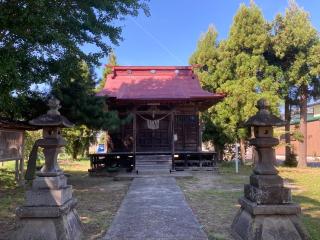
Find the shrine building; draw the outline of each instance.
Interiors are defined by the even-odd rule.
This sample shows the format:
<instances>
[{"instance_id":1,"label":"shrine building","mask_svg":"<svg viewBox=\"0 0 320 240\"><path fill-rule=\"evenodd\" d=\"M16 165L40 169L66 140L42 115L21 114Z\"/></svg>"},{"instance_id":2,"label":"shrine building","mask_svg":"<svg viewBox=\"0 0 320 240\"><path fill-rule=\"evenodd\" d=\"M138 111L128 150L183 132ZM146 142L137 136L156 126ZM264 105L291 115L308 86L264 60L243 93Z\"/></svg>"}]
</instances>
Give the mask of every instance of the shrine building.
<instances>
[{"instance_id":1,"label":"shrine building","mask_svg":"<svg viewBox=\"0 0 320 240\"><path fill-rule=\"evenodd\" d=\"M202 152L202 128L199 119L199 113L207 109L219 101L223 99L224 95L206 91L201 88L200 83L191 66L113 66L112 73L107 76L104 88L96 95L105 98L109 111L116 110L121 119L126 119L117 131L109 133L110 141L108 152L104 156L104 163L118 161L127 167L129 163L135 170L150 169L162 166L172 169L180 165L188 168L192 159L206 158L207 153ZM92 157L93 165L101 163L101 156L96 155Z\"/></svg>"}]
</instances>

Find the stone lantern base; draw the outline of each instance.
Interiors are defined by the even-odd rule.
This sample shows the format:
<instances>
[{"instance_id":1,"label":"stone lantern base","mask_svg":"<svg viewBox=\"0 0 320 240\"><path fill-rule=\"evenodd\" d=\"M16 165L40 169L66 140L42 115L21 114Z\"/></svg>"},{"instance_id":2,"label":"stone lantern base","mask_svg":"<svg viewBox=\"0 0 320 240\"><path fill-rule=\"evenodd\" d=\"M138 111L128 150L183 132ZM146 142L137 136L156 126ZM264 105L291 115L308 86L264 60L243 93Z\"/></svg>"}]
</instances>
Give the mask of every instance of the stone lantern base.
<instances>
[{"instance_id":1,"label":"stone lantern base","mask_svg":"<svg viewBox=\"0 0 320 240\"><path fill-rule=\"evenodd\" d=\"M81 238L82 232L82 225L76 210L75 207L77 203L76 199L72 195L72 187L67 184L66 178L62 172L57 173L37 173L37 178L33 181L32 188L26 192L25 203L22 207L17 208L16 214L19 219L18 226L18 230L13 237L13 239L20 240L29 240L33 239L42 240L76 240Z\"/></svg>"},{"instance_id":2,"label":"stone lantern base","mask_svg":"<svg viewBox=\"0 0 320 240\"><path fill-rule=\"evenodd\" d=\"M310 239L299 219L298 215L300 214L301 210L299 205L290 203L279 205L259 205L243 197L239 199L241 207L231 226L233 237L237 240L280 240L284 239L297 240L303 240Z\"/></svg>"}]
</instances>

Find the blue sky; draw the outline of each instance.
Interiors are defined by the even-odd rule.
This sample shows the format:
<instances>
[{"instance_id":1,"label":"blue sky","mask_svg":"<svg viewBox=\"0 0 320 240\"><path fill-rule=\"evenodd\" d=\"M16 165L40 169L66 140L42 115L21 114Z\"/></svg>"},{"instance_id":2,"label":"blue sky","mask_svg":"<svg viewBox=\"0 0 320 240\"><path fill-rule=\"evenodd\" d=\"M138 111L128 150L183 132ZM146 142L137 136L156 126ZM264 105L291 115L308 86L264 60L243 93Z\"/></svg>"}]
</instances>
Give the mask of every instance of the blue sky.
<instances>
[{"instance_id":1,"label":"blue sky","mask_svg":"<svg viewBox=\"0 0 320 240\"><path fill-rule=\"evenodd\" d=\"M190 0L150 0L149 4L151 16L147 17L141 13L137 18L129 17L120 23L123 28L122 36L124 40L120 42L120 46L113 46L119 65L188 65L188 60L195 48L201 33L205 32L211 23L215 26L219 34L219 39L225 39L228 35L229 30L234 16L241 3L249 4L249 0ZM255 0L256 4L261 8L266 19L271 21L277 13L284 13L287 4L287 0ZM311 20L314 26L319 30L320 28L320 0L297 0L297 3L310 13ZM99 78L102 73L102 67L95 69ZM104 65L107 61L106 58L101 60Z\"/></svg>"}]
</instances>

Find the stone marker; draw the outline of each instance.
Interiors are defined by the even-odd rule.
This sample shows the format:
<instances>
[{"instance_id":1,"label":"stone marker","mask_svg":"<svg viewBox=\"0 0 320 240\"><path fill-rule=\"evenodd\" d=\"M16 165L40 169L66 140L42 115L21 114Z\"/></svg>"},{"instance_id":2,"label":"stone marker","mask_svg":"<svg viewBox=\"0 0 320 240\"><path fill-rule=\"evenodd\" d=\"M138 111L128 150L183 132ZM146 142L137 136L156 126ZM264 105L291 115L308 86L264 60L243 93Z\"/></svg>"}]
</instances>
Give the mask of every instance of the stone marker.
<instances>
[{"instance_id":1,"label":"stone marker","mask_svg":"<svg viewBox=\"0 0 320 240\"><path fill-rule=\"evenodd\" d=\"M77 201L72 195L72 186L67 185L67 180L63 172L59 167L57 160L58 153L62 147L66 145L66 142L61 135L61 128L73 126L66 118L60 115L59 111L60 105L57 99L52 98L49 101L50 110L45 114L29 122L33 125L43 127L43 138L36 141L29 158L28 167L26 177L30 179L34 174L38 147L43 148L45 159L45 163L41 170L36 173L36 177L33 181L31 189L27 190L25 196L25 204L21 207L17 208L16 213L18 220L18 229L11 238L21 240L41 239L50 240L76 240L81 238L82 232L81 222L75 209Z\"/></svg>"},{"instance_id":2,"label":"stone marker","mask_svg":"<svg viewBox=\"0 0 320 240\"><path fill-rule=\"evenodd\" d=\"M266 100L262 99L258 101L257 108L260 110L244 124L248 127L253 127L255 138L250 139L250 144L254 146L258 155L258 160L253 170L253 174L250 177L250 184L244 185L244 197L238 199L241 207L232 224L232 234L235 239L244 240L277 240L288 239L292 240L309 239L307 234L299 218L301 210L299 205L292 203L290 189L284 187L283 180L278 174L278 172L274 165L275 161L275 153L273 147L279 143L278 139L273 137L273 126L282 126L285 122L273 115L269 111L269 106Z\"/></svg>"}]
</instances>

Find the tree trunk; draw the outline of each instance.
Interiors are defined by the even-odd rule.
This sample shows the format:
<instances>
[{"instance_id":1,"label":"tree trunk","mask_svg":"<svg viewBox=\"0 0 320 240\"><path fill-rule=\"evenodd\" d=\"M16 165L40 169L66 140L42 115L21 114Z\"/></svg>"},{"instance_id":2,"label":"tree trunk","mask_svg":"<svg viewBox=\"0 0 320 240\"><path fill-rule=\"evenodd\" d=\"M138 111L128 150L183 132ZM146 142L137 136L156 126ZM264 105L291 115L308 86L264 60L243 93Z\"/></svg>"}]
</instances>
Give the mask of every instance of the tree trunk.
<instances>
[{"instance_id":1,"label":"tree trunk","mask_svg":"<svg viewBox=\"0 0 320 240\"><path fill-rule=\"evenodd\" d=\"M303 137L303 138L302 142L299 142L299 152L298 167L306 167L307 165L307 97L308 99L307 87L306 85L302 85L300 91L300 131Z\"/></svg>"},{"instance_id":2,"label":"tree trunk","mask_svg":"<svg viewBox=\"0 0 320 240\"><path fill-rule=\"evenodd\" d=\"M244 163L245 163L245 158L246 154L245 149L245 139L240 139L240 148L241 162Z\"/></svg>"},{"instance_id":3,"label":"tree trunk","mask_svg":"<svg viewBox=\"0 0 320 240\"><path fill-rule=\"evenodd\" d=\"M223 157L224 147L219 145L215 145L215 150L217 154L217 160L218 162L222 162L223 161Z\"/></svg>"},{"instance_id":4,"label":"tree trunk","mask_svg":"<svg viewBox=\"0 0 320 240\"><path fill-rule=\"evenodd\" d=\"M289 99L290 98L286 97L285 102L285 122L286 120L285 129L285 145L286 143L285 150L285 160L286 162L290 161L291 153L291 148L290 131L290 127L291 115L291 111L290 106Z\"/></svg>"}]
</instances>

